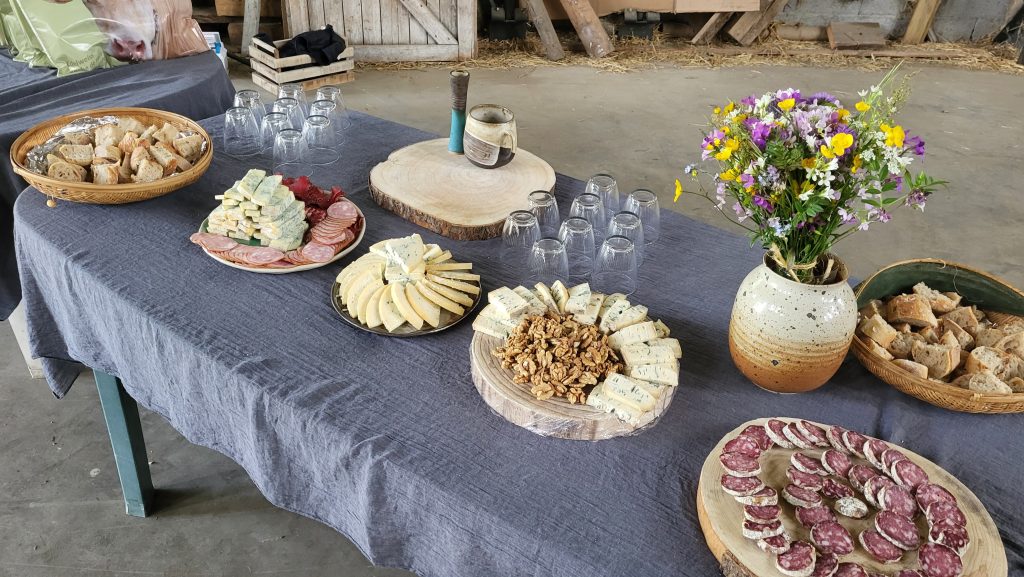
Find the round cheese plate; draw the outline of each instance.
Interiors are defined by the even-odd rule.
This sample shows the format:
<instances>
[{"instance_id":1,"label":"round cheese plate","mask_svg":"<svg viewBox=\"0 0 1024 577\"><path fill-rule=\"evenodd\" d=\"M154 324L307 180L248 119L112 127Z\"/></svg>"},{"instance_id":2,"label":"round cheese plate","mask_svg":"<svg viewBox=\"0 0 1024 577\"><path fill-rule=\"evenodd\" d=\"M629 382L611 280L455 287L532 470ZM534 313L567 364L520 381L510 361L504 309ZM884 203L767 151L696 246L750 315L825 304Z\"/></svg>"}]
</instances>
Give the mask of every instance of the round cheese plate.
<instances>
[{"instance_id":1,"label":"round cheese plate","mask_svg":"<svg viewBox=\"0 0 1024 577\"><path fill-rule=\"evenodd\" d=\"M396 337L413 337L437 333L451 328L459 323L471 314L476 308L482 299L482 291L472 296L473 300L472 304L466 307L463 313L459 315L444 309L440 310L440 323L435 327L424 324L421 329L417 329L407 322L402 324L392 332L387 331L383 325L371 328L364 324L348 313L346 306L342 304L339 292L340 284L337 280L332 284L331 295L331 301L332 305L341 318L349 324L362 330L383 336ZM470 283L479 287L480 283L476 281Z\"/></svg>"}]
</instances>

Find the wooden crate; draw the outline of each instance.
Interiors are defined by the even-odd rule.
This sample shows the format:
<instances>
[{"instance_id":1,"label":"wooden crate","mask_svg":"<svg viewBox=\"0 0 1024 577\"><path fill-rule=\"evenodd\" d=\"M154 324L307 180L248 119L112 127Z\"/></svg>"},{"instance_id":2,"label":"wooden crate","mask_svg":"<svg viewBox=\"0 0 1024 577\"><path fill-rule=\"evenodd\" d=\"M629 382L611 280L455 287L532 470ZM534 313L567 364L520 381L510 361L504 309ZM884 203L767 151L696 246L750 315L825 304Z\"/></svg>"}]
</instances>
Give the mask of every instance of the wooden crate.
<instances>
[{"instance_id":1,"label":"wooden crate","mask_svg":"<svg viewBox=\"0 0 1024 577\"><path fill-rule=\"evenodd\" d=\"M354 47L356 60L381 62L396 61L459 61L475 58L477 48L477 0L282 0L285 16L285 33L291 36L329 24Z\"/></svg>"},{"instance_id":2,"label":"wooden crate","mask_svg":"<svg viewBox=\"0 0 1024 577\"><path fill-rule=\"evenodd\" d=\"M244 16L244 10L245 0L215 0L215 7L217 16L231 16L240 17ZM261 0L260 5L260 17L281 17L282 11L281 0Z\"/></svg>"},{"instance_id":3,"label":"wooden crate","mask_svg":"<svg viewBox=\"0 0 1024 577\"><path fill-rule=\"evenodd\" d=\"M264 42L254 37L249 47L250 65L253 71L252 79L255 84L266 91L276 94L280 85L288 83L297 83L302 85L305 91L312 90L326 85L346 83L354 80L354 49L350 46L340 55L337 61L325 66L316 66L309 55L282 57L277 49L288 40L275 41L273 45Z\"/></svg>"}]
</instances>

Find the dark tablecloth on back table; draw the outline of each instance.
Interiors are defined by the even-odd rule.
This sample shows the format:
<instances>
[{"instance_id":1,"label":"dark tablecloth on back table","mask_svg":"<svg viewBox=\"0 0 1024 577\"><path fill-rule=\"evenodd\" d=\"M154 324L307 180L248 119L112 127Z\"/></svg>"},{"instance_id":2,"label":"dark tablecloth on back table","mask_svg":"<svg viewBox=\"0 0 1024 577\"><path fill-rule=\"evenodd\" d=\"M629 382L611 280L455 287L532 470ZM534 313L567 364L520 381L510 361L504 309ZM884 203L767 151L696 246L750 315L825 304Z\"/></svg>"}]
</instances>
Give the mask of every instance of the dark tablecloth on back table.
<instances>
[{"instance_id":1,"label":"dark tablecloth on back table","mask_svg":"<svg viewBox=\"0 0 1024 577\"><path fill-rule=\"evenodd\" d=\"M1016 439L1023 417L974 415L945 411L898 393L849 360L828 386L810 394L779 396L756 389L733 368L726 345L729 310L737 285L760 258L745 239L664 210L662 238L650 250L635 299L665 321L684 346L681 385L669 410L656 426L636 436L592 443L543 438L508 423L488 409L470 382L468 352L472 331L468 322L441 334L411 339L386 338L357 330L338 319L329 302L330 286L339 269L379 240L416 232L449 248L461 260L475 261L487 288L519 282L494 260L499 241L456 242L436 236L377 207L367 194L367 172L396 148L429 137L424 132L359 114L345 150L345 164L317 181L342 185L367 216L364 244L338 264L305 273L276 276L240 272L213 261L187 240L216 202L212 196L228 187L253 164L218 155L203 181L164 198L120 207L84 206L64 211L46 210L42 195L23 194L16 206L17 239L33 352L52 359L74 359L121 377L133 398L163 415L192 442L214 448L240 463L272 503L319 520L346 534L374 563L407 568L425 576L708 577L719 573L697 523L694 501L700 464L721 436L743 421L762 416L792 416L845 425L902 444L944 466L978 494L1001 529L1013 576L1024 570L1020 483L1024 475L1024 451ZM45 363L52 389L65 394L74 376L50 359ZM555 189L563 211L582 183L560 175ZM219 120L205 123L213 135L220 132ZM106 234L83 237L81 232L101 228Z\"/></svg>"}]
</instances>

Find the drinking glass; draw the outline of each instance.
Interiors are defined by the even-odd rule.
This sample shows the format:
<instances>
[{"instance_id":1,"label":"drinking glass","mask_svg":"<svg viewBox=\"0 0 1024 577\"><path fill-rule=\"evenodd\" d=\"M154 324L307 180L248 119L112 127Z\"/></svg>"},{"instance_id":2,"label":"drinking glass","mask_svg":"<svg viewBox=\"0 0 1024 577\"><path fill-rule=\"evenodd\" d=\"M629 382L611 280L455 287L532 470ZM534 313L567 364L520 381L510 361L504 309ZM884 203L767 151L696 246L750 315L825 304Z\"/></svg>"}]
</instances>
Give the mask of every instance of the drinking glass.
<instances>
[{"instance_id":1,"label":"drinking glass","mask_svg":"<svg viewBox=\"0 0 1024 577\"><path fill-rule=\"evenodd\" d=\"M318 88L315 94L315 100L327 100L335 103L338 112L343 121L343 128L348 128L351 124L351 120L349 112L339 87L332 85Z\"/></svg>"},{"instance_id":2,"label":"drinking glass","mask_svg":"<svg viewBox=\"0 0 1024 577\"><path fill-rule=\"evenodd\" d=\"M224 137L224 150L226 154L238 157L251 156L260 153L261 143L259 129L256 124L250 109L242 107L234 107L227 110L225 114Z\"/></svg>"},{"instance_id":3,"label":"drinking glass","mask_svg":"<svg viewBox=\"0 0 1024 577\"><path fill-rule=\"evenodd\" d=\"M502 242L500 257L503 264L516 270L522 270L535 242L541 238L540 228L536 217L533 213L523 210L511 212L503 225Z\"/></svg>"},{"instance_id":4,"label":"drinking glass","mask_svg":"<svg viewBox=\"0 0 1024 577\"><path fill-rule=\"evenodd\" d=\"M621 293L628 296L635 292L637 287L637 266L635 248L633 242L626 237L614 235L608 237L599 249L591 282L592 289L606 294Z\"/></svg>"},{"instance_id":5,"label":"drinking glass","mask_svg":"<svg viewBox=\"0 0 1024 577\"><path fill-rule=\"evenodd\" d=\"M586 184L585 192L597 195L601 198L608 213L613 213L620 210L619 192L616 180L611 175L604 173L600 173L591 177Z\"/></svg>"},{"instance_id":6,"label":"drinking glass","mask_svg":"<svg viewBox=\"0 0 1024 577\"><path fill-rule=\"evenodd\" d=\"M320 115L328 118L336 135L336 139L339 145L345 141L345 127L346 120L338 110L336 103L329 100L316 100L310 106L310 115Z\"/></svg>"},{"instance_id":7,"label":"drinking glass","mask_svg":"<svg viewBox=\"0 0 1024 577\"><path fill-rule=\"evenodd\" d=\"M286 177L311 176L312 166L308 158L308 154L302 132L288 127L278 133L275 140L273 159L273 171Z\"/></svg>"},{"instance_id":8,"label":"drinking glass","mask_svg":"<svg viewBox=\"0 0 1024 577\"><path fill-rule=\"evenodd\" d=\"M660 207L658 199L654 192L648 189L637 189L629 194L622 208L639 216L643 226L645 243L649 245L655 242L660 236Z\"/></svg>"},{"instance_id":9,"label":"drinking glass","mask_svg":"<svg viewBox=\"0 0 1024 577\"><path fill-rule=\"evenodd\" d=\"M292 98L296 100L300 107L304 115L308 112L308 104L306 99L305 92L301 85L296 83L287 83L289 84L284 84L279 87L278 98Z\"/></svg>"},{"instance_id":10,"label":"drinking glass","mask_svg":"<svg viewBox=\"0 0 1024 577\"><path fill-rule=\"evenodd\" d=\"M528 262L530 284L540 282L550 285L557 280L568 279L569 272L566 248L562 242L555 238L542 238L533 243Z\"/></svg>"},{"instance_id":11,"label":"drinking glass","mask_svg":"<svg viewBox=\"0 0 1024 577\"><path fill-rule=\"evenodd\" d=\"M573 201L570 211L570 216L583 218L592 224L595 241L601 241L605 235L606 224L605 209L603 202L599 196L591 193L583 193Z\"/></svg>"},{"instance_id":12,"label":"drinking glass","mask_svg":"<svg viewBox=\"0 0 1024 577\"><path fill-rule=\"evenodd\" d=\"M259 92L255 90L241 90L236 93L234 100L234 106L249 108L252 112L257 126L261 125L263 119L266 113L266 109Z\"/></svg>"},{"instance_id":13,"label":"drinking glass","mask_svg":"<svg viewBox=\"0 0 1024 577\"><path fill-rule=\"evenodd\" d=\"M305 115L296 99L288 97L276 99L273 106L274 111L283 113L287 115L291 124L291 128L299 130L302 128L305 119Z\"/></svg>"},{"instance_id":14,"label":"drinking glass","mask_svg":"<svg viewBox=\"0 0 1024 577\"><path fill-rule=\"evenodd\" d=\"M336 134L328 118L320 115L313 115L307 117L303 127L303 137L309 156L309 162L315 166L327 165L339 159L337 152Z\"/></svg>"},{"instance_id":15,"label":"drinking glass","mask_svg":"<svg viewBox=\"0 0 1024 577\"><path fill-rule=\"evenodd\" d=\"M279 112L269 112L264 116L261 127L261 151L265 152L273 150L275 140L277 135L280 131L291 127L290 122L286 114Z\"/></svg>"},{"instance_id":16,"label":"drinking glass","mask_svg":"<svg viewBox=\"0 0 1024 577\"><path fill-rule=\"evenodd\" d=\"M554 195L547 191L540 190L529 193L528 202L530 210L537 218L543 236L550 237L555 237L558 233L560 222L560 217L557 204Z\"/></svg>"},{"instance_id":17,"label":"drinking glass","mask_svg":"<svg viewBox=\"0 0 1024 577\"><path fill-rule=\"evenodd\" d=\"M590 222L580 217L570 217L561 224L558 237L565 246L567 255L569 270L569 278L575 284L586 282L593 270L594 263L595 243L593 228Z\"/></svg>"},{"instance_id":18,"label":"drinking glass","mask_svg":"<svg viewBox=\"0 0 1024 577\"><path fill-rule=\"evenodd\" d=\"M613 216L610 220L607 232L608 236L612 236L616 235L626 237L634 243L636 256L637 266L642 265L644 260L644 229L641 220L636 214L626 211L620 211Z\"/></svg>"}]
</instances>

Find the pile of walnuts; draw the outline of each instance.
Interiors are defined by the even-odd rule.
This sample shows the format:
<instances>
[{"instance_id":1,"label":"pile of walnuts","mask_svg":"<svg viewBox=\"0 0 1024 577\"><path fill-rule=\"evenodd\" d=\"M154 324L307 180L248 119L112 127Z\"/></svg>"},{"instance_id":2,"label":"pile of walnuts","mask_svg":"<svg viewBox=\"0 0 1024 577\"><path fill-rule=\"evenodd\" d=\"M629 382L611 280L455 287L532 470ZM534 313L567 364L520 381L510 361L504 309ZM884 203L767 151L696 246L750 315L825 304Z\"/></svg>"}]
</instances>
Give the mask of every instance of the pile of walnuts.
<instances>
[{"instance_id":1,"label":"pile of walnuts","mask_svg":"<svg viewBox=\"0 0 1024 577\"><path fill-rule=\"evenodd\" d=\"M504 345L495 349L492 353L500 359L503 368L514 370L513 381L518 384L529 384L531 393L540 401L555 397L563 397L571 404L586 403L587 391L611 373L622 371L623 365L618 355L608 344L608 336L601 333L596 326L577 322L569 315L556 315L549 313L544 316L528 316L509 334Z\"/></svg>"}]
</instances>

